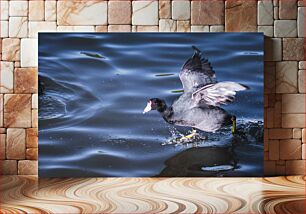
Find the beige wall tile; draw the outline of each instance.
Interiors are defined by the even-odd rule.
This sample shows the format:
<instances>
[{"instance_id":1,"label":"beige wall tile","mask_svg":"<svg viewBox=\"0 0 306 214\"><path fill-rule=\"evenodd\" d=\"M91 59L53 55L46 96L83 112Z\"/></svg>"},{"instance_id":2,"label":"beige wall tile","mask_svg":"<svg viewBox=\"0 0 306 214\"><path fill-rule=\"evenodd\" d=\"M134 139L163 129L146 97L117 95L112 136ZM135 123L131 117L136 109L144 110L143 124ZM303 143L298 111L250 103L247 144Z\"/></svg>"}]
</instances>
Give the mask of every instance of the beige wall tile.
<instances>
[{"instance_id":1,"label":"beige wall tile","mask_svg":"<svg viewBox=\"0 0 306 214\"><path fill-rule=\"evenodd\" d=\"M210 27L210 32L224 32L224 30L225 30L223 25L213 25L211 26Z\"/></svg>"},{"instance_id":2,"label":"beige wall tile","mask_svg":"<svg viewBox=\"0 0 306 214\"><path fill-rule=\"evenodd\" d=\"M3 101L4 103L3 98L3 94L0 94L0 127L4 126L3 125L3 109L4 111L3 105Z\"/></svg>"},{"instance_id":3,"label":"beige wall tile","mask_svg":"<svg viewBox=\"0 0 306 214\"><path fill-rule=\"evenodd\" d=\"M0 169L0 174L7 175L16 175L17 173L17 161L15 160L0 160L0 165L1 171Z\"/></svg>"},{"instance_id":4,"label":"beige wall tile","mask_svg":"<svg viewBox=\"0 0 306 214\"><path fill-rule=\"evenodd\" d=\"M263 32L265 36L269 37L273 37L274 33L274 27L272 26L258 26L258 27L257 31L259 32Z\"/></svg>"},{"instance_id":5,"label":"beige wall tile","mask_svg":"<svg viewBox=\"0 0 306 214\"><path fill-rule=\"evenodd\" d=\"M285 161L283 160L278 160L276 163L276 165L280 165L285 166Z\"/></svg>"},{"instance_id":6,"label":"beige wall tile","mask_svg":"<svg viewBox=\"0 0 306 214\"><path fill-rule=\"evenodd\" d=\"M209 1L192 1L191 4L191 24L194 25L213 25L224 24L224 8L225 6L223 1L215 0L211 0Z\"/></svg>"},{"instance_id":7,"label":"beige wall tile","mask_svg":"<svg viewBox=\"0 0 306 214\"><path fill-rule=\"evenodd\" d=\"M31 127L31 94L5 94L4 97L4 126L7 127Z\"/></svg>"},{"instance_id":8,"label":"beige wall tile","mask_svg":"<svg viewBox=\"0 0 306 214\"><path fill-rule=\"evenodd\" d=\"M1 69L0 76L0 93L12 93L13 91L13 77L14 63L12 62L7 62L1 61L0 64L0 71Z\"/></svg>"},{"instance_id":9,"label":"beige wall tile","mask_svg":"<svg viewBox=\"0 0 306 214\"><path fill-rule=\"evenodd\" d=\"M306 114L283 114L282 117L282 127L287 128L304 128L305 126L305 120Z\"/></svg>"},{"instance_id":10,"label":"beige wall tile","mask_svg":"<svg viewBox=\"0 0 306 214\"><path fill-rule=\"evenodd\" d=\"M304 7L299 7L298 10L297 26L298 30L298 37L305 37L305 12L306 8Z\"/></svg>"},{"instance_id":11,"label":"beige wall tile","mask_svg":"<svg viewBox=\"0 0 306 214\"><path fill-rule=\"evenodd\" d=\"M131 1L109 1L108 4L108 24L122 24L120 25L127 24L131 24Z\"/></svg>"},{"instance_id":12,"label":"beige wall tile","mask_svg":"<svg viewBox=\"0 0 306 214\"><path fill-rule=\"evenodd\" d=\"M298 2L297 3L299 7L305 7L306 5L304 0L298 0Z\"/></svg>"},{"instance_id":13,"label":"beige wall tile","mask_svg":"<svg viewBox=\"0 0 306 214\"><path fill-rule=\"evenodd\" d=\"M9 159L25 159L25 140L26 136L25 133L25 129L17 128L8 128L7 131L6 151L6 158Z\"/></svg>"},{"instance_id":14,"label":"beige wall tile","mask_svg":"<svg viewBox=\"0 0 306 214\"><path fill-rule=\"evenodd\" d=\"M173 1L172 2L172 19L177 20L189 20L190 18L190 2L188 1L179 1L175 0Z\"/></svg>"},{"instance_id":15,"label":"beige wall tile","mask_svg":"<svg viewBox=\"0 0 306 214\"><path fill-rule=\"evenodd\" d=\"M300 61L305 59L304 50L304 38L284 38L283 41L283 60L295 60Z\"/></svg>"},{"instance_id":16,"label":"beige wall tile","mask_svg":"<svg viewBox=\"0 0 306 214\"><path fill-rule=\"evenodd\" d=\"M160 19L159 22L159 32L175 32L177 29L177 25L175 20L167 19Z\"/></svg>"},{"instance_id":17,"label":"beige wall tile","mask_svg":"<svg viewBox=\"0 0 306 214\"><path fill-rule=\"evenodd\" d=\"M306 144L302 144L302 159L305 160L306 158Z\"/></svg>"},{"instance_id":18,"label":"beige wall tile","mask_svg":"<svg viewBox=\"0 0 306 214\"><path fill-rule=\"evenodd\" d=\"M302 137L302 129L300 128L294 128L293 131L293 138L296 139L301 139Z\"/></svg>"},{"instance_id":19,"label":"beige wall tile","mask_svg":"<svg viewBox=\"0 0 306 214\"><path fill-rule=\"evenodd\" d=\"M305 93L305 83L306 85L305 80L305 70L299 70L298 73L298 89L299 93Z\"/></svg>"},{"instance_id":20,"label":"beige wall tile","mask_svg":"<svg viewBox=\"0 0 306 214\"><path fill-rule=\"evenodd\" d=\"M282 19L296 19L297 17L297 11L296 9L297 5L297 1L295 0L279 0L279 18Z\"/></svg>"},{"instance_id":21,"label":"beige wall tile","mask_svg":"<svg viewBox=\"0 0 306 214\"><path fill-rule=\"evenodd\" d=\"M132 4L132 24L135 25L158 25L158 1L133 1Z\"/></svg>"},{"instance_id":22,"label":"beige wall tile","mask_svg":"<svg viewBox=\"0 0 306 214\"><path fill-rule=\"evenodd\" d=\"M277 7L276 6L278 7L279 5L279 0L273 0L273 6Z\"/></svg>"},{"instance_id":23,"label":"beige wall tile","mask_svg":"<svg viewBox=\"0 0 306 214\"><path fill-rule=\"evenodd\" d=\"M6 142L6 134L0 134L0 159L3 160L5 159L6 153L6 144L5 146Z\"/></svg>"},{"instance_id":24,"label":"beige wall tile","mask_svg":"<svg viewBox=\"0 0 306 214\"><path fill-rule=\"evenodd\" d=\"M293 61L290 61L286 62L277 62L276 65L276 93L296 93L297 91L297 78L298 74L297 65L298 67L297 62Z\"/></svg>"},{"instance_id":25,"label":"beige wall tile","mask_svg":"<svg viewBox=\"0 0 306 214\"><path fill-rule=\"evenodd\" d=\"M132 26L132 32L137 32L137 26L133 25L135 26Z\"/></svg>"},{"instance_id":26,"label":"beige wall tile","mask_svg":"<svg viewBox=\"0 0 306 214\"><path fill-rule=\"evenodd\" d=\"M31 0L33 1L29 1L29 20L32 21L41 21L45 19L45 13L44 15L45 7L45 3L44 1L36 0L35 1Z\"/></svg>"},{"instance_id":27,"label":"beige wall tile","mask_svg":"<svg viewBox=\"0 0 306 214\"><path fill-rule=\"evenodd\" d=\"M27 129L26 130L26 147L29 148L38 148L38 129L36 128L29 128Z\"/></svg>"},{"instance_id":28,"label":"beige wall tile","mask_svg":"<svg viewBox=\"0 0 306 214\"><path fill-rule=\"evenodd\" d=\"M93 0L81 1L75 0L65 1L67 0L59 0L57 3L57 24L66 26L73 25L107 25L107 1Z\"/></svg>"},{"instance_id":29,"label":"beige wall tile","mask_svg":"<svg viewBox=\"0 0 306 214\"><path fill-rule=\"evenodd\" d=\"M35 160L20 160L22 161L18 161L18 175L37 175L38 173L38 162Z\"/></svg>"},{"instance_id":30,"label":"beige wall tile","mask_svg":"<svg viewBox=\"0 0 306 214\"><path fill-rule=\"evenodd\" d=\"M274 113L274 126L275 128L279 128L283 125L281 125L282 121L281 106L281 104L282 106L281 101L277 101L275 102Z\"/></svg>"},{"instance_id":31,"label":"beige wall tile","mask_svg":"<svg viewBox=\"0 0 306 214\"><path fill-rule=\"evenodd\" d=\"M57 32L95 32L95 27L93 26L57 26Z\"/></svg>"},{"instance_id":32,"label":"beige wall tile","mask_svg":"<svg viewBox=\"0 0 306 214\"><path fill-rule=\"evenodd\" d=\"M284 94L282 98L282 113L306 113L305 104L305 94Z\"/></svg>"},{"instance_id":33,"label":"beige wall tile","mask_svg":"<svg viewBox=\"0 0 306 214\"><path fill-rule=\"evenodd\" d=\"M177 32L190 32L190 22L188 21L177 21Z\"/></svg>"},{"instance_id":34,"label":"beige wall tile","mask_svg":"<svg viewBox=\"0 0 306 214\"><path fill-rule=\"evenodd\" d=\"M289 140L280 140L280 159L283 160L297 160L301 159L301 140L291 139Z\"/></svg>"},{"instance_id":35,"label":"beige wall tile","mask_svg":"<svg viewBox=\"0 0 306 214\"><path fill-rule=\"evenodd\" d=\"M108 25L108 32L131 32L131 25Z\"/></svg>"},{"instance_id":36,"label":"beige wall tile","mask_svg":"<svg viewBox=\"0 0 306 214\"><path fill-rule=\"evenodd\" d=\"M305 173L305 165L306 161L304 160L289 160L291 161L286 161L286 175L300 175Z\"/></svg>"},{"instance_id":37,"label":"beige wall tile","mask_svg":"<svg viewBox=\"0 0 306 214\"><path fill-rule=\"evenodd\" d=\"M257 17L257 21L258 25L273 25L273 4L272 0L261 0L263 1L258 1L258 6L257 10L258 14Z\"/></svg>"},{"instance_id":38,"label":"beige wall tile","mask_svg":"<svg viewBox=\"0 0 306 214\"><path fill-rule=\"evenodd\" d=\"M269 146L268 151L269 149L269 160L279 160L279 140L270 140L268 144Z\"/></svg>"},{"instance_id":39,"label":"beige wall tile","mask_svg":"<svg viewBox=\"0 0 306 214\"><path fill-rule=\"evenodd\" d=\"M14 38L6 38L2 40L2 59L8 61L16 61L20 60L20 39Z\"/></svg>"},{"instance_id":40,"label":"beige wall tile","mask_svg":"<svg viewBox=\"0 0 306 214\"><path fill-rule=\"evenodd\" d=\"M33 128L37 128L38 126L38 110L37 109L33 109L32 112L32 126Z\"/></svg>"},{"instance_id":41,"label":"beige wall tile","mask_svg":"<svg viewBox=\"0 0 306 214\"><path fill-rule=\"evenodd\" d=\"M95 29L96 32L107 32L108 25L107 27L107 25L104 25L100 26L96 26Z\"/></svg>"},{"instance_id":42,"label":"beige wall tile","mask_svg":"<svg viewBox=\"0 0 306 214\"><path fill-rule=\"evenodd\" d=\"M38 109L38 94L32 94L32 109ZM36 89L37 91L37 88Z\"/></svg>"},{"instance_id":43,"label":"beige wall tile","mask_svg":"<svg viewBox=\"0 0 306 214\"><path fill-rule=\"evenodd\" d=\"M20 68L20 61L15 61L14 64L15 69L16 68Z\"/></svg>"},{"instance_id":44,"label":"beige wall tile","mask_svg":"<svg viewBox=\"0 0 306 214\"><path fill-rule=\"evenodd\" d=\"M8 25L9 22L7 21L0 21L0 36L1 38L5 38L9 36Z\"/></svg>"},{"instance_id":45,"label":"beige wall tile","mask_svg":"<svg viewBox=\"0 0 306 214\"><path fill-rule=\"evenodd\" d=\"M297 24L296 20L275 20L274 23L274 36L277 37L296 37L297 35Z\"/></svg>"},{"instance_id":46,"label":"beige wall tile","mask_svg":"<svg viewBox=\"0 0 306 214\"><path fill-rule=\"evenodd\" d=\"M38 38L38 32L56 32L57 30L56 22L37 21L30 21L29 24L29 37L36 38Z\"/></svg>"},{"instance_id":47,"label":"beige wall tile","mask_svg":"<svg viewBox=\"0 0 306 214\"><path fill-rule=\"evenodd\" d=\"M38 148L30 148L26 149L26 159L29 160L38 160Z\"/></svg>"},{"instance_id":48,"label":"beige wall tile","mask_svg":"<svg viewBox=\"0 0 306 214\"><path fill-rule=\"evenodd\" d=\"M38 65L38 43L37 39L31 39L27 38L25 39L21 39L21 67L37 67Z\"/></svg>"},{"instance_id":49,"label":"beige wall tile","mask_svg":"<svg viewBox=\"0 0 306 214\"><path fill-rule=\"evenodd\" d=\"M9 2L4 0L3 1L1 0L0 3L0 20L5 20L7 21L9 17Z\"/></svg>"},{"instance_id":50,"label":"beige wall tile","mask_svg":"<svg viewBox=\"0 0 306 214\"><path fill-rule=\"evenodd\" d=\"M291 139L293 135L292 133L292 129L285 129L278 128L274 129L269 129L269 139Z\"/></svg>"},{"instance_id":51,"label":"beige wall tile","mask_svg":"<svg viewBox=\"0 0 306 214\"><path fill-rule=\"evenodd\" d=\"M10 17L9 20L9 37L13 37L24 38L28 36L28 18L26 17Z\"/></svg>"},{"instance_id":52,"label":"beige wall tile","mask_svg":"<svg viewBox=\"0 0 306 214\"><path fill-rule=\"evenodd\" d=\"M158 26L137 26L137 32L158 32Z\"/></svg>"},{"instance_id":53,"label":"beige wall tile","mask_svg":"<svg viewBox=\"0 0 306 214\"><path fill-rule=\"evenodd\" d=\"M24 1L20 0L21 1L10 1L9 4L9 16L28 16L28 1Z\"/></svg>"},{"instance_id":54,"label":"beige wall tile","mask_svg":"<svg viewBox=\"0 0 306 214\"><path fill-rule=\"evenodd\" d=\"M306 68L306 61L300 61L299 64L299 69L301 69L305 70Z\"/></svg>"},{"instance_id":55,"label":"beige wall tile","mask_svg":"<svg viewBox=\"0 0 306 214\"><path fill-rule=\"evenodd\" d=\"M250 0L246 1L242 0L227 0L226 2L225 13L225 31L232 32L242 31L249 32L257 32L257 1L255 0Z\"/></svg>"},{"instance_id":56,"label":"beige wall tile","mask_svg":"<svg viewBox=\"0 0 306 214\"><path fill-rule=\"evenodd\" d=\"M170 19L171 17L171 1L164 0L166 1L159 1L159 19Z\"/></svg>"},{"instance_id":57,"label":"beige wall tile","mask_svg":"<svg viewBox=\"0 0 306 214\"><path fill-rule=\"evenodd\" d=\"M279 7L274 7L273 14L273 16L274 20L278 20L279 18Z\"/></svg>"},{"instance_id":58,"label":"beige wall tile","mask_svg":"<svg viewBox=\"0 0 306 214\"><path fill-rule=\"evenodd\" d=\"M52 0L49 0L45 1L45 20L48 21L56 21L56 6L57 2Z\"/></svg>"},{"instance_id":59,"label":"beige wall tile","mask_svg":"<svg viewBox=\"0 0 306 214\"><path fill-rule=\"evenodd\" d=\"M37 68L16 68L14 74L14 92L18 94L19 93L37 93L38 85L38 73Z\"/></svg>"},{"instance_id":60,"label":"beige wall tile","mask_svg":"<svg viewBox=\"0 0 306 214\"><path fill-rule=\"evenodd\" d=\"M207 25L192 25L191 28L191 32L209 32L209 26Z\"/></svg>"}]
</instances>

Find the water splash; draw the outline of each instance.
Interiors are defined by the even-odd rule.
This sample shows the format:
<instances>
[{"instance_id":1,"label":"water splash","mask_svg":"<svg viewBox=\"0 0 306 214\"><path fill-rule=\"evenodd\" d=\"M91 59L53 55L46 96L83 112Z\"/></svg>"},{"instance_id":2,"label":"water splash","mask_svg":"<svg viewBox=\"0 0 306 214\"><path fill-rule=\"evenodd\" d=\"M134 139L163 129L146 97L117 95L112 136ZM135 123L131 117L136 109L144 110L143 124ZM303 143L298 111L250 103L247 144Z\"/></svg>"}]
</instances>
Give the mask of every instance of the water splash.
<instances>
[{"instance_id":1,"label":"water splash","mask_svg":"<svg viewBox=\"0 0 306 214\"><path fill-rule=\"evenodd\" d=\"M186 145L191 144L196 147L199 144L206 140L207 140L207 136L202 134L202 133L197 132L191 137L187 137L177 129L174 127L170 127L169 130L171 134L171 137L165 142L161 144L164 145L175 145L173 146ZM193 134L192 133L192 131L189 131L187 135Z\"/></svg>"},{"instance_id":2,"label":"water splash","mask_svg":"<svg viewBox=\"0 0 306 214\"><path fill-rule=\"evenodd\" d=\"M233 144L244 143L248 143L263 144L263 138L264 130L263 121L243 120L237 120L238 125L237 126L237 130L234 136L231 132L231 127L225 127L219 130L215 133L210 133L199 131L198 130L193 137L189 138L183 137L192 133L190 131L186 134L184 134L175 127L170 127L169 130L171 137L161 144L164 146L166 145L183 146L189 146L196 147L205 145L206 146L223 146Z\"/></svg>"}]
</instances>

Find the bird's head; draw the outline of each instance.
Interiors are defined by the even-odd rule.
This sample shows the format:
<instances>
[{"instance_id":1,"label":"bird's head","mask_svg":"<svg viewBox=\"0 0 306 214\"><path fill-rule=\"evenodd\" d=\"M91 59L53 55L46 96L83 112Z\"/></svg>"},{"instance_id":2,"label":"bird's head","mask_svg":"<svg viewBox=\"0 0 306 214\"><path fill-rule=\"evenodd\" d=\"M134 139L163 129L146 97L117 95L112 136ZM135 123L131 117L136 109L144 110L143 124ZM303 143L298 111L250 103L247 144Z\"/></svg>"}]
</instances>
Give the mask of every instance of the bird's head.
<instances>
[{"instance_id":1,"label":"bird's head","mask_svg":"<svg viewBox=\"0 0 306 214\"><path fill-rule=\"evenodd\" d=\"M166 109L166 105L165 101L158 98L152 98L148 100L147 105L144 110L143 113L144 114L152 110L156 110L160 112L164 111Z\"/></svg>"}]
</instances>

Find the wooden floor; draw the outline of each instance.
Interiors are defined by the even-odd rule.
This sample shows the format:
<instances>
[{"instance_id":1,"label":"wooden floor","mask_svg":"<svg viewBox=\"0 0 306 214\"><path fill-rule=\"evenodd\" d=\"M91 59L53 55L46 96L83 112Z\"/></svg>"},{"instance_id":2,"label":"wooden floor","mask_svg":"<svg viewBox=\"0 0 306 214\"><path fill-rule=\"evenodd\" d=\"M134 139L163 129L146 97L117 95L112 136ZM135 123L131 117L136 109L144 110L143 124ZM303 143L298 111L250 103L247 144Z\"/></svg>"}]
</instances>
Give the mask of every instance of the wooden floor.
<instances>
[{"instance_id":1,"label":"wooden floor","mask_svg":"<svg viewBox=\"0 0 306 214\"><path fill-rule=\"evenodd\" d=\"M305 177L301 176L262 178L100 178L66 179L40 179L30 176L5 176L0 178L0 186L1 190L0 197L1 201L0 203L2 213L8 213L13 212L20 213L24 212L29 213L109 213L142 213L146 212L153 213L171 213L175 212L188 213L271 213L281 214L290 213L294 214L305 213Z\"/></svg>"}]
</instances>

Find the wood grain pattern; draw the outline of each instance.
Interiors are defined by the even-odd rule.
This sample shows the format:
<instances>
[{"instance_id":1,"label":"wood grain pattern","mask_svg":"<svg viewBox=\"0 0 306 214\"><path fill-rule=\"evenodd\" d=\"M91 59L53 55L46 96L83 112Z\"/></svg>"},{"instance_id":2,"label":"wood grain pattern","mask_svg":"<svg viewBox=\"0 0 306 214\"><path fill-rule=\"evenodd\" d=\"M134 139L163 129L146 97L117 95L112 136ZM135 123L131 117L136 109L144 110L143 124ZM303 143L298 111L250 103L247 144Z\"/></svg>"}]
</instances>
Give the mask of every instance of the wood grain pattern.
<instances>
[{"instance_id":1,"label":"wood grain pattern","mask_svg":"<svg viewBox=\"0 0 306 214\"><path fill-rule=\"evenodd\" d=\"M233 213L279 213L283 214L287 213L300 214L305 213L305 177L299 176L264 178L108 178L58 179L54 178L50 179L39 179L33 176L5 176L0 179L1 195L1 213L118 213Z\"/></svg>"}]
</instances>

